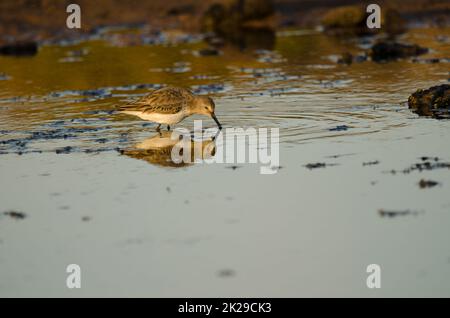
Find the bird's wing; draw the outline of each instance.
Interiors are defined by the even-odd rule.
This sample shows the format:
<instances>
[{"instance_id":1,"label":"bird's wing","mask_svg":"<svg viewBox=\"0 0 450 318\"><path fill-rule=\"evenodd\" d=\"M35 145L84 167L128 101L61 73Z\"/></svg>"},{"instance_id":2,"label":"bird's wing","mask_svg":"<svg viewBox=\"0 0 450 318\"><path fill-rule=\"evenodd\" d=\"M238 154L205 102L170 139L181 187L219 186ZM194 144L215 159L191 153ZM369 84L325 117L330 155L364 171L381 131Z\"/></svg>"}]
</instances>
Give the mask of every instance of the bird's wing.
<instances>
[{"instance_id":1,"label":"bird's wing","mask_svg":"<svg viewBox=\"0 0 450 318\"><path fill-rule=\"evenodd\" d=\"M145 113L152 113L154 112L171 114L172 113L176 113L182 110L184 104L194 97L192 93L188 90L180 88L170 87L159 89L145 96L138 100L125 105L119 107L119 111L137 111Z\"/></svg>"}]
</instances>

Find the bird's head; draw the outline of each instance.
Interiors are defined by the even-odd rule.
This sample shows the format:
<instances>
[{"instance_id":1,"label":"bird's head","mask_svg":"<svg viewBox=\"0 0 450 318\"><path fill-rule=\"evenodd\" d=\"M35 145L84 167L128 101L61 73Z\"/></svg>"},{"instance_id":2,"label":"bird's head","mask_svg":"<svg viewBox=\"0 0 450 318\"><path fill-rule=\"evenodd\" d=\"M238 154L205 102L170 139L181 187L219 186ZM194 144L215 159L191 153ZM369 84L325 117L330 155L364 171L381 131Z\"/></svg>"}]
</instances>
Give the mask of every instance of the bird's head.
<instances>
[{"instance_id":1,"label":"bird's head","mask_svg":"<svg viewBox=\"0 0 450 318\"><path fill-rule=\"evenodd\" d=\"M215 104L212 98L205 96L196 96L195 98L193 112L197 114L208 115L206 116L211 116L221 130L221 125L217 119L215 115Z\"/></svg>"}]
</instances>

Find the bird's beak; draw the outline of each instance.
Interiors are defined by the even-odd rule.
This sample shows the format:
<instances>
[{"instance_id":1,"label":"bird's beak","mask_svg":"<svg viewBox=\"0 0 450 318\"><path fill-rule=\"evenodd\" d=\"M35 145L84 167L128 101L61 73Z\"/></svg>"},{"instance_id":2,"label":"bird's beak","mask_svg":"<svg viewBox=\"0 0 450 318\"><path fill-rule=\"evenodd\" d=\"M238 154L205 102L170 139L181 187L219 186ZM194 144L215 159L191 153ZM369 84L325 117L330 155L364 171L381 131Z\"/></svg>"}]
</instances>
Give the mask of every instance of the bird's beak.
<instances>
[{"instance_id":1,"label":"bird's beak","mask_svg":"<svg viewBox=\"0 0 450 318\"><path fill-rule=\"evenodd\" d=\"M211 113L211 116L218 126L221 131L222 127L220 123L214 113Z\"/></svg>"}]
</instances>

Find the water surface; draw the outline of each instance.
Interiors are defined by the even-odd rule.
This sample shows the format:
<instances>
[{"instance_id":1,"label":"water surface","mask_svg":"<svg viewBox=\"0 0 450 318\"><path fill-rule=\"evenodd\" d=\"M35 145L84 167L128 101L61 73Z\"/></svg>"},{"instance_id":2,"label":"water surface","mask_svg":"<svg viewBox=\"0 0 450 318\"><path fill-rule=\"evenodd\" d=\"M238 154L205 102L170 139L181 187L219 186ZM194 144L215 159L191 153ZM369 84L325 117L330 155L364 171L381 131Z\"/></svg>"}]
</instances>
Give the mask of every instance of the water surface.
<instances>
[{"instance_id":1,"label":"water surface","mask_svg":"<svg viewBox=\"0 0 450 318\"><path fill-rule=\"evenodd\" d=\"M236 296L449 296L450 258L449 242L450 201L448 197L450 152L448 145L450 122L418 117L407 109L406 100L413 91L449 81L448 63L425 64L404 60L382 64L368 61L347 66L336 63L336 56L345 52L362 53L368 45L366 40L333 38L314 31L278 34L274 47L264 50L244 50L228 45L216 56L200 56L196 53L206 45L197 40L171 45L118 46L114 41L92 40L70 46L46 45L32 58L0 57L0 73L6 74L0 82L0 213L12 210L25 212L25 220L15 220L3 214L0 218L0 296ZM218 117L225 127L280 128L280 170L274 175L260 175L258 164L204 164L175 166L163 163L167 151L132 152L149 144L155 136L154 124L114 112L115 106L134 99L164 85L185 86L197 93L211 95L216 101ZM432 49L426 57L450 57L450 42L437 40L439 35L449 35L449 29L411 29L402 39ZM83 286L79 291L65 288L65 267L73 262L82 266ZM382 267L382 289L372 291L365 286L366 266L375 262ZM440 164L428 170L409 169L425 162L434 165L436 156ZM421 179L439 182L434 188L419 188ZM194 116L177 125L192 130ZM215 122L205 119L204 126L213 127ZM379 211L408 212L388 215Z\"/></svg>"}]
</instances>

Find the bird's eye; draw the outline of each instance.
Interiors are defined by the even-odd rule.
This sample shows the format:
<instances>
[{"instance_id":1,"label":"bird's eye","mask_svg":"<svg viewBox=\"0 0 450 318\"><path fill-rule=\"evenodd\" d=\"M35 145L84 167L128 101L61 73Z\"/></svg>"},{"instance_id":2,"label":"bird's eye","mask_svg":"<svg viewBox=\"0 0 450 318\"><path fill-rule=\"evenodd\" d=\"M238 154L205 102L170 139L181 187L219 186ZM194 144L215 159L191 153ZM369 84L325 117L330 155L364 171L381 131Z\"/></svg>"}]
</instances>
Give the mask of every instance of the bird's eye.
<instances>
[{"instance_id":1,"label":"bird's eye","mask_svg":"<svg viewBox=\"0 0 450 318\"><path fill-rule=\"evenodd\" d=\"M209 108L205 106L205 109L207 109Z\"/></svg>"}]
</instances>

